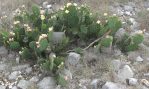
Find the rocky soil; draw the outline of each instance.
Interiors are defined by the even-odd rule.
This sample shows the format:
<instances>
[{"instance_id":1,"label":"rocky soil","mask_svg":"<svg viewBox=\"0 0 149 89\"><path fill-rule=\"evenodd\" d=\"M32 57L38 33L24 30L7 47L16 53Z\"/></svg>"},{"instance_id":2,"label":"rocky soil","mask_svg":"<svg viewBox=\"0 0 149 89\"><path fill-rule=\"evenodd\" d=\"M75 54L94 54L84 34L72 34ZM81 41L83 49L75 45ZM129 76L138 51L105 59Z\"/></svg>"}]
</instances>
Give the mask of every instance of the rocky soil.
<instances>
[{"instance_id":1,"label":"rocky soil","mask_svg":"<svg viewBox=\"0 0 149 89\"><path fill-rule=\"evenodd\" d=\"M120 39L125 31L129 31L133 34L136 31L146 29L144 42L141 44L139 50L132 52L128 52L127 54L123 54L120 50L115 47L109 53L109 49L104 49L104 53L99 53L93 48L90 49L85 52L84 51L83 57L79 54L73 52L69 53L68 57L66 59L66 69L65 69L61 72L67 77L68 83L66 87L62 87L62 86L56 84L54 77L45 74L45 72L38 66L40 65L34 65L30 62L28 61L20 60L20 59L17 53L9 51L5 47L1 46L0 47L0 89L149 89L149 35L147 27L142 27L141 23L138 19L138 13L142 11L142 9L137 2L129 2L124 4L116 2L108 6L109 9L112 14L115 14L120 17L123 23L123 28L121 28L119 32L118 31L116 37L117 35ZM145 0L147 1L141 2L143 3L141 7L143 7L145 12L149 12L149 1ZM52 8L60 8L56 4L52 4ZM44 1L43 6L44 7L46 7L47 3L46 5Z\"/></svg>"}]
</instances>

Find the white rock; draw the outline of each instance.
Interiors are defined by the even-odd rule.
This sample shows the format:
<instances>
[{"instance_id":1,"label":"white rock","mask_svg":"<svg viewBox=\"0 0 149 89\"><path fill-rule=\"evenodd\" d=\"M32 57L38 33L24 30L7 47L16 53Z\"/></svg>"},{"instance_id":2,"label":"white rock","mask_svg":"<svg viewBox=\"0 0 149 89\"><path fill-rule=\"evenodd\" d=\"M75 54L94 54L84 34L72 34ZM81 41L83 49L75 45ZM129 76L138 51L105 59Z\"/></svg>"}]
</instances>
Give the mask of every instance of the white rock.
<instances>
[{"instance_id":1,"label":"white rock","mask_svg":"<svg viewBox=\"0 0 149 89\"><path fill-rule=\"evenodd\" d=\"M71 74L70 70L64 69L64 75L68 77L68 79L72 79L72 72Z\"/></svg>"},{"instance_id":2,"label":"white rock","mask_svg":"<svg viewBox=\"0 0 149 89\"><path fill-rule=\"evenodd\" d=\"M46 78L42 78L44 79L42 80L37 84L39 88L40 89L55 89L56 85L55 79L52 77L44 77Z\"/></svg>"},{"instance_id":3,"label":"white rock","mask_svg":"<svg viewBox=\"0 0 149 89\"><path fill-rule=\"evenodd\" d=\"M127 31L123 28L121 28L116 32L115 37L116 37L118 41L122 40L122 39L124 36L126 32Z\"/></svg>"},{"instance_id":4,"label":"white rock","mask_svg":"<svg viewBox=\"0 0 149 89\"><path fill-rule=\"evenodd\" d=\"M44 7L42 8L47 8L48 2L46 1L44 2L43 2L42 6Z\"/></svg>"},{"instance_id":5,"label":"white rock","mask_svg":"<svg viewBox=\"0 0 149 89\"><path fill-rule=\"evenodd\" d=\"M18 89L15 85L12 89Z\"/></svg>"},{"instance_id":6,"label":"white rock","mask_svg":"<svg viewBox=\"0 0 149 89\"><path fill-rule=\"evenodd\" d=\"M0 85L0 89L6 89L6 86Z\"/></svg>"},{"instance_id":7,"label":"white rock","mask_svg":"<svg viewBox=\"0 0 149 89\"><path fill-rule=\"evenodd\" d=\"M22 89L27 89L34 83L29 82L31 81L24 80L20 80L17 86Z\"/></svg>"},{"instance_id":8,"label":"white rock","mask_svg":"<svg viewBox=\"0 0 149 89\"><path fill-rule=\"evenodd\" d=\"M106 82L105 85L103 85L102 89L122 89L118 87L117 84L116 84L112 82Z\"/></svg>"},{"instance_id":9,"label":"white rock","mask_svg":"<svg viewBox=\"0 0 149 89\"><path fill-rule=\"evenodd\" d=\"M81 57L80 54L74 53L76 52L72 52L70 53L69 54L68 59L68 63L71 65L76 66L74 65L78 64L79 61Z\"/></svg>"},{"instance_id":10,"label":"white rock","mask_svg":"<svg viewBox=\"0 0 149 89\"><path fill-rule=\"evenodd\" d=\"M27 68L26 71L25 69L26 73L30 74L32 71L32 67Z\"/></svg>"},{"instance_id":11,"label":"white rock","mask_svg":"<svg viewBox=\"0 0 149 89\"><path fill-rule=\"evenodd\" d=\"M20 57L16 57L16 62L18 65L20 61Z\"/></svg>"},{"instance_id":12,"label":"white rock","mask_svg":"<svg viewBox=\"0 0 149 89\"><path fill-rule=\"evenodd\" d=\"M0 64L0 71L3 71L7 69L8 65L1 63Z\"/></svg>"},{"instance_id":13,"label":"white rock","mask_svg":"<svg viewBox=\"0 0 149 89\"><path fill-rule=\"evenodd\" d=\"M46 7L47 9L51 9L52 7L52 5L47 5Z\"/></svg>"},{"instance_id":14,"label":"white rock","mask_svg":"<svg viewBox=\"0 0 149 89\"><path fill-rule=\"evenodd\" d=\"M8 50L4 47L2 47L4 46L0 47L0 56L6 56L8 54Z\"/></svg>"},{"instance_id":15,"label":"white rock","mask_svg":"<svg viewBox=\"0 0 149 89\"><path fill-rule=\"evenodd\" d=\"M128 5L126 5L125 4L124 9L128 11L133 11L133 7Z\"/></svg>"},{"instance_id":16,"label":"white rock","mask_svg":"<svg viewBox=\"0 0 149 89\"><path fill-rule=\"evenodd\" d=\"M137 62L143 62L144 59L141 57L139 55L136 59Z\"/></svg>"},{"instance_id":17,"label":"white rock","mask_svg":"<svg viewBox=\"0 0 149 89\"><path fill-rule=\"evenodd\" d=\"M11 73L8 77L9 80L13 80L17 79L17 78L20 74L20 72L19 71L15 71Z\"/></svg>"},{"instance_id":18,"label":"white rock","mask_svg":"<svg viewBox=\"0 0 149 89\"><path fill-rule=\"evenodd\" d=\"M98 89L98 84L99 80L98 79L94 79L91 83L92 87L92 89Z\"/></svg>"},{"instance_id":19,"label":"white rock","mask_svg":"<svg viewBox=\"0 0 149 89\"><path fill-rule=\"evenodd\" d=\"M29 64L22 64L24 65L20 65L12 67L12 70L15 71L21 71L29 67Z\"/></svg>"},{"instance_id":20,"label":"white rock","mask_svg":"<svg viewBox=\"0 0 149 89\"><path fill-rule=\"evenodd\" d=\"M113 60L112 62L113 68L116 72L117 71L120 69L121 64L122 64L120 60Z\"/></svg>"},{"instance_id":21,"label":"white rock","mask_svg":"<svg viewBox=\"0 0 149 89\"><path fill-rule=\"evenodd\" d=\"M35 82L35 83L39 81L39 77L37 76L33 76L30 80L31 82Z\"/></svg>"},{"instance_id":22,"label":"white rock","mask_svg":"<svg viewBox=\"0 0 149 89\"><path fill-rule=\"evenodd\" d=\"M134 86L138 84L138 79L132 78L128 78L126 81L128 85L130 85Z\"/></svg>"},{"instance_id":23,"label":"white rock","mask_svg":"<svg viewBox=\"0 0 149 89\"><path fill-rule=\"evenodd\" d=\"M123 68L118 71L118 76L117 74L118 79L122 82L125 82L127 80L125 79L131 78L135 75L134 74L131 68L127 65L126 64Z\"/></svg>"},{"instance_id":24,"label":"white rock","mask_svg":"<svg viewBox=\"0 0 149 89\"><path fill-rule=\"evenodd\" d=\"M132 15L130 11L126 11L125 14L129 16L133 16Z\"/></svg>"},{"instance_id":25,"label":"white rock","mask_svg":"<svg viewBox=\"0 0 149 89\"><path fill-rule=\"evenodd\" d=\"M149 73L145 73L144 75L145 77L149 77Z\"/></svg>"}]
</instances>

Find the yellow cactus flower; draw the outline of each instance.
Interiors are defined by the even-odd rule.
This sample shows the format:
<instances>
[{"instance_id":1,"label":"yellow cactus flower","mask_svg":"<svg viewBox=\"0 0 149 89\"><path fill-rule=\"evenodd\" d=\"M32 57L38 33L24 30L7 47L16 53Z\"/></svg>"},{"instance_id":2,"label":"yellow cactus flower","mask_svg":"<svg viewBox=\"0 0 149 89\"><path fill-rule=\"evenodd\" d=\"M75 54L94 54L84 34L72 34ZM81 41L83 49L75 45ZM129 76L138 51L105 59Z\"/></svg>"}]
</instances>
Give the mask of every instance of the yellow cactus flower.
<instances>
[{"instance_id":1,"label":"yellow cactus flower","mask_svg":"<svg viewBox=\"0 0 149 89\"><path fill-rule=\"evenodd\" d=\"M20 21L14 21L13 25L14 24L15 25L20 23Z\"/></svg>"},{"instance_id":2,"label":"yellow cactus flower","mask_svg":"<svg viewBox=\"0 0 149 89\"><path fill-rule=\"evenodd\" d=\"M49 32L53 31L53 27L50 27L49 30Z\"/></svg>"},{"instance_id":3,"label":"yellow cactus flower","mask_svg":"<svg viewBox=\"0 0 149 89\"><path fill-rule=\"evenodd\" d=\"M77 3L73 3L74 6L77 6Z\"/></svg>"},{"instance_id":4,"label":"yellow cactus flower","mask_svg":"<svg viewBox=\"0 0 149 89\"><path fill-rule=\"evenodd\" d=\"M41 15L41 20L44 20L45 18L45 16L43 15Z\"/></svg>"},{"instance_id":5,"label":"yellow cactus flower","mask_svg":"<svg viewBox=\"0 0 149 89\"><path fill-rule=\"evenodd\" d=\"M68 7L72 5L72 3L67 3L66 7L67 6Z\"/></svg>"},{"instance_id":6,"label":"yellow cactus flower","mask_svg":"<svg viewBox=\"0 0 149 89\"><path fill-rule=\"evenodd\" d=\"M104 16L107 16L109 14L105 13L104 12Z\"/></svg>"},{"instance_id":7,"label":"yellow cactus flower","mask_svg":"<svg viewBox=\"0 0 149 89\"><path fill-rule=\"evenodd\" d=\"M65 13L68 14L69 12L69 10L66 10Z\"/></svg>"},{"instance_id":8,"label":"yellow cactus flower","mask_svg":"<svg viewBox=\"0 0 149 89\"><path fill-rule=\"evenodd\" d=\"M10 35L13 36L16 34L14 32L10 32Z\"/></svg>"},{"instance_id":9,"label":"yellow cactus flower","mask_svg":"<svg viewBox=\"0 0 149 89\"><path fill-rule=\"evenodd\" d=\"M99 20L95 23L100 24L102 22Z\"/></svg>"}]
</instances>

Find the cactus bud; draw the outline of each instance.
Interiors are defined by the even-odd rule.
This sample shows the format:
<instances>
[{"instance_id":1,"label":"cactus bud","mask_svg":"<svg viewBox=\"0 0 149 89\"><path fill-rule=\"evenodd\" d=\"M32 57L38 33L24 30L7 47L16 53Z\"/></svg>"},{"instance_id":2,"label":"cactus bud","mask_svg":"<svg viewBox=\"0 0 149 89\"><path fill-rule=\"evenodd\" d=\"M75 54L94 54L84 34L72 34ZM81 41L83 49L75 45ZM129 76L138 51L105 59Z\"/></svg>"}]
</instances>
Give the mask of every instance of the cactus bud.
<instances>
[{"instance_id":1,"label":"cactus bud","mask_svg":"<svg viewBox=\"0 0 149 89\"><path fill-rule=\"evenodd\" d=\"M66 10L65 13L68 14L69 12L69 10Z\"/></svg>"},{"instance_id":2,"label":"cactus bud","mask_svg":"<svg viewBox=\"0 0 149 89\"><path fill-rule=\"evenodd\" d=\"M68 7L72 5L72 3L67 3L66 7L67 6Z\"/></svg>"},{"instance_id":3,"label":"cactus bud","mask_svg":"<svg viewBox=\"0 0 149 89\"><path fill-rule=\"evenodd\" d=\"M41 20L44 20L45 18L45 16L43 15L41 15Z\"/></svg>"},{"instance_id":4,"label":"cactus bud","mask_svg":"<svg viewBox=\"0 0 149 89\"><path fill-rule=\"evenodd\" d=\"M102 22L99 20L95 23L100 24Z\"/></svg>"},{"instance_id":5,"label":"cactus bud","mask_svg":"<svg viewBox=\"0 0 149 89\"><path fill-rule=\"evenodd\" d=\"M20 23L20 21L14 21L13 25L14 24L15 25Z\"/></svg>"}]
</instances>

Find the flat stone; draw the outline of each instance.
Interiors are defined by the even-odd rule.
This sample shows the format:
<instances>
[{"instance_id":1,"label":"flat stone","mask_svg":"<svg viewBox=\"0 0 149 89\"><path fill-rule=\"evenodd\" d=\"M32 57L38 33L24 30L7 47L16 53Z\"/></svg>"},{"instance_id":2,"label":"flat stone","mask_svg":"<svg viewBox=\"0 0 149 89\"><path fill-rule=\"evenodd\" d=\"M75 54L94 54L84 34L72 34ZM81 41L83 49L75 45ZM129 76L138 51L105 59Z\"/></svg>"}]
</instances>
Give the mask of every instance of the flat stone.
<instances>
[{"instance_id":1,"label":"flat stone","mask_svg":"<svg viewBox=\"0 0 149 89\"><path fill-rule=\"evenodd\" d=\"M0 47L0 56L6 56L8 54L8 50L4 47L2 47L4 46Z\"/></svg>"},{"instance_id":2,"label":"flat stone","mask_svg":"<svg viewBox=\"0 0 149 89\"><path fill-rule=\"evenodd\" d=\"M6 89L6 86L0 85L0 89Z\"/></svg>"},{"instance_id":3,"label":"flat stone","mask_svg":"<svg viewBox=\"0 0 149 89\"><path fill-rule=\"evenodd\" d=\"M46 1L44 2L43 2L42 6L44 7L42 8L47 8L48 2Z\"/></svg>"},{"instance_id":4,"label":"flat stone","mask_svg":"<svg viewBox=\"0 0 149 89\"><path fill-rule=\"evenodd\" d=\"M18 71L15 71L11 73L8 77L9 80L13 80L17 79L17 78L20 74L22 72Z\"/></svg>"},{"instance_id":5,"label":"flat stone","mask_svg":"<svg viewBox=\"0 0 149 89\"><path fill-rule=\"evenodd\" d=\"M40 89L55 89L56 85L56 82L54 78L52 77L44 77L46 78L42 78L44 79L40 81L37 85L39 88Z\"/></svg>"},{"instance_id":6,"label":"flat stone","mask_svg":"<svg viewBox=\"0 0 149 89\"><path fill-rule=\"evenodd\" d=\"M32 67L27 68L26 71L25 69L26 73L30 74L32 71Z\"/></svg>"},{"instance_id":7,"label":"flat stone","mask_svg":"<svg viewBox=\"0 0 149 89\"><path fill-rule=\"evenodd\" d=\"M91 83L92 89L98 89L98 84L99 80L98 79L94 79L94 81L93 79Z\"/></svg>"},{"instance_id":8,"label":"flat stone","mask_svg":"<svg viewBox=\"0 0 149 89\"><path fill-rule=\"evenodd\" d=\"M133 11L133 7L128 5L126 5L125 4L124 9L128 11Z\"/></svg>"},{"instance_id":9,"label":"flat stone","mask_svg":"<svg viewBox=\"0 0 149 89\"><path fill-rule=\"evenodd\" d=\"M25 80L20 80L17 86L22 89L27 89L31 86L32 86L33 83L29 81Z\"/></svg>"},{"instance_id":10,"label":"flat stone","mask_svg":"<svg viewBox=\"0 0 149 89\"><path fill-rule=\"evenodd\" d=\"M70 70L64 69L63 73L64 72L63 74L69 78L67 79L72 79L72 72L71 74Z\"/></svg>"},{"instance_id":11,"label":"flat stone","mask_svg":"<svg viewBox=\"0 0 149 89\"><path fill-rule=\"evenodd\" d=\"M125 79L131 78L135 75L134 74L131 68L127 65L126 64L123 68L118 71L118 76L117 74L118 79L122 82L125 82L127 80Z\"/></svg>"},{"instance_id":12,"label":"flat stone","mask_svg":"<svg viewBox=\"0 0 149 89\"><path fill-rule=\"evenodd\" d=\"M126 32L127 31L123 28L121 28L116 32L115 37L115 39L116 37L118 41L121 41L124 36Z\"/></svg>"},{"instance_id":13,"label":"flat stone","mask_svg":"<svg viewBox=\"0 0 149 89\"><path fill-rule=\"evenodd\" d=\"M113 68L116 72L117 71L121 68L120 67L122 64L120 60L113 60L112 62Z\"/></svg>"},{"instance_id":14,"label":"flat stone","mask_svg":"<svg viewBox=\"0 0 149 89\"><path fill-rule=\"evenodd\" d=\"M8 66L6 64L0 63L0 71L2 71L6 70Z\"/></svg>"},{"instance_id":15,"label":"flat stone","mask_svg":"<svg viewBox=\"0 0 149 89\"><path fill-rule=\"evenodd\" d=\"M29 64L23 64L25 65L20 65L12 67L12 70L15 71L21 71L29 67Z\"/></svg>"},{"instance_id":16,"label":"flat stone","mask_svg":"<svg viewBox=\"0 0 149 89\"><path fill-rule=\"evenodd\" d=\"M69 53L68 59L68 63L71 65L76 66L74 65L78 64L79 61L81 57L81 55L73 52Z\"/></svg>"},{"instance_id":17,"label":"flat stone","mask_svg":"<svg viewBox=\"0 0 149 89\"><path fill-rule=\"evenodd\" d=\"M30 80L31 82L35 82L35 83L39 81L39 77L37 76L33 76Z\"/></svg>"},{"instance_id":18,"label":"flat stone","mask_svg":"<svg viewBox=\"0 0 149 89\"><path fill-rule=\"evenodd\" d=\"M117 84L116 84L112 82L106 82L105 85L103 85L102 89L122 89L118 87Z\"/></svg>"},{"instance_id":19,"label":"flat stone","mask_svg":"<svg viewBox=\"0 0 149 89\"><path fill-rule=\"evenodd\" d=\"M15 85L12 89L18 89Z\"/></svg>"},{"instance_id":20,"label":"flat stone","mask_svg":"<svg viewBox=\"0 0 149 89\"><path fill-rule=\"evenodd\" d=\"M139 55L136 59L137 62L143 62L145 60L140 56Z\"/></svg>"},{"instance_id":21,"label":"flat stone","mask_svg":"<svg viewBox=\"0 0 149 89\"><path fill-rule=\"evenodd\" d=\"M128 78L126 81L127 84L130 85L134 86L138 84L138 79L132 78Z\"/></svg>"}]
</instances>

